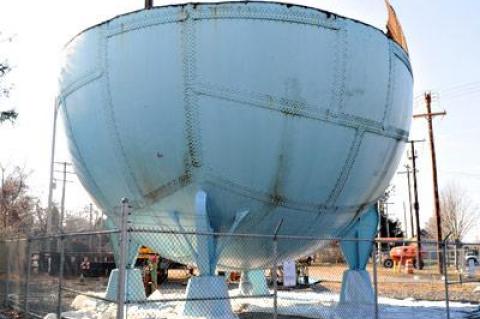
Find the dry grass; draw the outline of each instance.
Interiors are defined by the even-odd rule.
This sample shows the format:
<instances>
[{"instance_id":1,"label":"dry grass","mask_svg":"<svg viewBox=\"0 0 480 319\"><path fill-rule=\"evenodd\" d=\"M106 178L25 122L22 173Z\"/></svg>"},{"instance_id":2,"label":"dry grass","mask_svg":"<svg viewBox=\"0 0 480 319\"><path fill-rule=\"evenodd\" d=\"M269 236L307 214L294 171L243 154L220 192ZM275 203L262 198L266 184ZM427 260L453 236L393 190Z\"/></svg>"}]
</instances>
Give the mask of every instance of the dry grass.
<instances>
[{"instance_id":1,"label":"dry grass","mask_svg":"<svg viewBox=\"0 0 480 319\"><path fill-rule=\"evenodd\" d=\"M388 297L398 299L413 298L419 300L429 300L436 301L445 300L445 287L444 278L440 275L435 267L426 267L423 271L415 270L414 274L407 274L402 271L398 272L391 269L380 267L378 269L378 291L380 297ZM449 269L449 290L450 300L476 303L480 303L480 293L474 293L473 290L480 285L480 277L470 279L470 282L458 283L460 276L453 269ZM335 293L339 293L341 286L342 274L348 268L343 264L335 265L317 265L309 267L309 274L312 278L319 279L321 286ZM368 269L371 274L373 269Z\"/></svg>"}]
</instances>

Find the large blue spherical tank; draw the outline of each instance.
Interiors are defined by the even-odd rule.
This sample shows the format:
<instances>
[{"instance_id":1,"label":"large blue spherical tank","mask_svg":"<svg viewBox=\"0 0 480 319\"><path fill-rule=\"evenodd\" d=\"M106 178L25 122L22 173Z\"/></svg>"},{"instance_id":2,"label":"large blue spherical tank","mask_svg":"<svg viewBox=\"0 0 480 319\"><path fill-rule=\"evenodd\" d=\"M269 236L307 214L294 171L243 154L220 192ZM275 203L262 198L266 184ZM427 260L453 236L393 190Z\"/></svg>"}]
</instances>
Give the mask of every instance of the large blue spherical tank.
<instances>
[{"instance_id":1,"label":"large blue spherical tank","mask_svg":"<svg viewBox=\"0 0 480 319\"><path fill-rule=\"evenodd\" d=\"M413 82L409 58L405 50L382 31L363 23L314 8L270 2L227 3L204 3L159 7L120 16L82 32L66 47L66 60L61 76L59 98L74 164L84 186L106 213L112 216L122 197L128 197L133 206L132 221L135 226L161 230L197 230L195 200L198 191L207 193L207 212L211 229L216 232L271 234L282 219L281 235L338 236L369 205L373 204L386 188L397 167L410 126ZM241 269L269 267L272 247L271 239L229 238L217 238L217 245L226 247L219 253L218 267ZM195 237L175 236L160 234L133 234L133 239L156 250L163 256L185 263L196 263L189 246L195 245ZM322 244L317 241L283 241L279 245L280 260L305 254Z\"/></svg>"}]
</instances>

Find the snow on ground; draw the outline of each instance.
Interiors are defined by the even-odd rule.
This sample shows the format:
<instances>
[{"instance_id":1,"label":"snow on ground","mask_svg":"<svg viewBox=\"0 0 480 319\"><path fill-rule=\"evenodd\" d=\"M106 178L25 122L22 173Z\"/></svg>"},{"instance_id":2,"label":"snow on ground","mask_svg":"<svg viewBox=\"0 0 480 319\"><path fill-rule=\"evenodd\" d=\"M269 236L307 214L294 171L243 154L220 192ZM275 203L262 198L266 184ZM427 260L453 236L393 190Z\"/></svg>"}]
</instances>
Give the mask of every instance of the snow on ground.
<instances>
[{"instance_id":1,"label":"snow on ground","mask_svg":"<svg viewBox=\"0 0 480 319\"><path fill-rule=\"evenodd\" d=\"M325 319L362 319L373 318L374 309L373 305L352 305L338 304L339 295L330 293L320 292L290 291L279 291L278 296L278 314L286 316ZM431 301L422 301L410 299L401 300L386 298L379 298L379 319L446 319L445 302ZM184 302L154 302L160 299L182 299L184 294L178 293L163 294L157 291L148 298L148 303L127 306L127 318L144 319L156 318L183 319L182 312ZM116 314L116 308L115 304L80 295L76 297L71 306L73 310L62 314L67 318L80 319L114 319ZM232 309L238 313L273 313L273 303L271 299L264 298L256 299L237 299L232 301ZM468 314L478 310L480 306L466 303L450 302L451 319L457 319L466 318ZM230 296L238 296L239 290L230 290Z\"/></svg>"}]
</instances>

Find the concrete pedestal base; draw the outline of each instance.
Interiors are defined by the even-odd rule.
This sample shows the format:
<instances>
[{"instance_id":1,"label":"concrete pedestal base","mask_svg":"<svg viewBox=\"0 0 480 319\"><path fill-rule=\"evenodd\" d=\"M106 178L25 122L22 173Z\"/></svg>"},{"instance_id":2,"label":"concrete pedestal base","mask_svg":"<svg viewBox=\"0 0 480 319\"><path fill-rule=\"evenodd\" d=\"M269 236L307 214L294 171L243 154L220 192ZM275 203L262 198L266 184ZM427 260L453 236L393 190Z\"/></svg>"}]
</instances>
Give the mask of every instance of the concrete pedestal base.
<instances>
[{"instance_id":1,"label":"concrete pedestal base","mask_svg":"<svg viewBox=\"0 0 480 319\"><path fill-rule=\"evenodd\" d=\"M126 301L141 301L146 299L145 289L144 288L141 271L138 269L126 269ZM119 273L118 269L114 269L110 274L105 298L113 301L117 299L117 295L118 279Z\"/></svg>"},{"instance_id":2,"label":"concrete pedestal base","mask_svg":"<svg viewBox=\"0 0 480 319\"><path fill-rule=\"evenodd\" d=\"M228 288L224 278L219 276L201 276L190 278L187 286L186 297L187 300L184 307L183 315L190 317L199 317L207 319L239 319L233 312L228 297Z\"/></svg>"},{"instance_id":3,"label":"concrete pedestal base","mask_svg":"<svg viewBox=\"0 0 480 319\"><path fill-rule=\"evenodd\" d=\"M373 305L375 301L374 296L374 291L371 282L369 273L365 270L346 270L343 274L342 286L341 290L340 301L341 304L350 303L348 304L363 305Z\"/></svg>"},{"instance_id":4,"label":"concrete pedestal base","mask_svg":"<svg viewBox=\"0 0 480 319\"><path fill-rule=\"evenodd\" d=\"M252 296L265 295L269 294L269 290L267 284L264 272L264 270L252 270L250 271L242 272L240 280L240 293L245 296Z\"/></svg>"}]
</instances>

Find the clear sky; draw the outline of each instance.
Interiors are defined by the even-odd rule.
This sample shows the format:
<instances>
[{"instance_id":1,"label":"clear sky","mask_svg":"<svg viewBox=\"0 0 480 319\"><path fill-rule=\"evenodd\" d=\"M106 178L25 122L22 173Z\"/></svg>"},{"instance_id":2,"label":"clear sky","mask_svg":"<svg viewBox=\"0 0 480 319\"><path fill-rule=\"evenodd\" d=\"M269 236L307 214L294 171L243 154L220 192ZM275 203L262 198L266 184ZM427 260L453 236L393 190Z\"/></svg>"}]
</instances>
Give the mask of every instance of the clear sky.
<instances>
[{"instance_id":1,"label":"clear sky","mask_svg":"<svg viewBox=\"0 0 480 319\"><path fill-rule=\"evenodd\" d=\"M431 90L438 95L434 104L437 111L445 109L448 115L443 118L437 118L434 122L440 188L450 182L454 182L464 188L476 203L480 204L480 86L480 20L478 16L480 9L480 1L470 0L451 1L445 0L416 1L396 0L392 2L402 23L408 41L415 79L415 94L420 95L426 90ZM428 143L423 143L419 151L420 199L422 219L426 220L432 213L432 202L433 204L430 158ZM393 182L397 185L398 195L393 201L397 204L394 208L403 221L402 201L407 201L405 175L399 175ZM413 122L412 137L416 139L427 138L426 120L418 119ZM425 104L417 103L413 113L425 113ZM474 238L479 235L478 227L476 233L471 233L469 237ZM417 102L422 102L420 97Z\"/></svg>"},{"instance_id":2,"label":"clear sky","mask_svg":"<svg viewBox=\"0 0 480 319\"><path fill-rule=\"evenodd\" d=\"M392 0L407 37L415 78L415 96L430 89L436 92L435 109L447 109L448 116L434 120L438 157L440 187L451 181L455 181L468 191L473 200L480 204L480 149L478 140L480 136L480 18L480 0L426 0L422 1L404 0ZM142 8L143 0L50 0L46 1L26 0L1 0L0 5L0 39L13 34L13 42L0 42L0 58L7 57L15 68L9 79L15 84L15 89L8 103L16 107L20 114L19 122L13 126L7 124L0 127L0 163L11 167L16 164L22 165L31 170L30 183L35 193L46 203L48 183L53 100L56 94L56 80L63 45L74 35L83 29L118 14ZM327 7L347 15L362 17L377 25L385 17L377 8L383 8L383 0L317 0ZM419 178L422 221L428 219L432 212L431 170L429 163L428 143L419 146ZM67 185L67 209L80 209L91 201L76 181ZM391 211L403 221L402 201L407 201L405 175L398 175L394 180L397 191ZM61 125L58 138L57 161L69 160ZM425 120L415 120L412 132L412 138L427 138ZM418 98L415 113L424 112L424 106ZM155 1L157 6L167 1ZM57 191L55 195L57 199L61 192Z\"/></svg>"}]
</instances>

